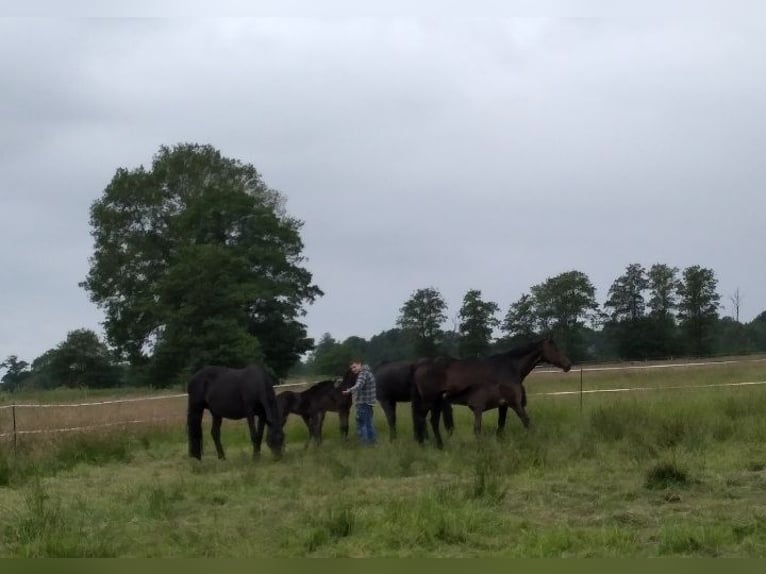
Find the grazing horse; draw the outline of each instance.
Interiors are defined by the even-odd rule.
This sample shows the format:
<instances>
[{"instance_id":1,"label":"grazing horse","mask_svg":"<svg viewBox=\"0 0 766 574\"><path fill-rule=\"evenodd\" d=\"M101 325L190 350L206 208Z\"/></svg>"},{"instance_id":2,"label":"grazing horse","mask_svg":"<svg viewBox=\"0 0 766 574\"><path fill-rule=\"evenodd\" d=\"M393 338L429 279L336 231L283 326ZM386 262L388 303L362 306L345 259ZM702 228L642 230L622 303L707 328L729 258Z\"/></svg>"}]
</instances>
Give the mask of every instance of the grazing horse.
<instances>
[{"instance_id":1,"label":"grazing horse","mask_svg":"<svg viewBox=\"0 0 766 574\"><path fill-rule=\"evenodd\" d=\"M376 381L376 398L384 413L389 427L389 434L392 441L397 438L396 419L396 411L397 403L404 402L412 402L415 389L412 378L413 361L391 361L380 362L372 371ZM450 404L445 404L443 409L444 421L447 432L451 434L454 428L452 408ZM349 370L344 373L342 387L349 388L356 382L356 375Z\"/></svg>"},{"instance_id":2,"label":"grazing horse","mask_svg":"<svg viewBox=\"0 0 766 574\"><path fill-rule=\"evenodd\" d=\"M413 423L418 442L422 443L425 437L425 417L431 411L431 424L437 447L441 448L443 444L439 432L439 417L446 403L466 404L474 413L474 431L480 434L482 413L487 410L500 407L498 433L502 432L505 422L505 413L503 409L512 408L520 418L524 426L528 429L530 421L525 409L526 403L526 394L522 383L525 378L539 362L548 362L568 372L573 364L558 348L552 339L546 337L536 342L485 358L460 360L443 357L420 361L413 366L413 380L417 391L413 407Z\"/></svg>"},{"instance_id":3,"label":"grazing horse","mask_svg":"<svg viewBox=\"0 0 766 574\"><path fill-rule=\"evenodd\" d=\"M193 375L187 389L188 393L187 426L190 456L201 460L202 450L202 419L205 409L209 410L213 419L211 433L219 459L224 459L225 455L220 439L222 418L238 420L244 417L247 421L253 446L253 457L259 456L263 436L264 426L268 425L266 440L275 457L280 458L284 447L284 439L279 408L274 390L274 382L270 375L259 365L250 365L242 369L234 369L217 366L205 366ZM257 428L254 420L258 418Z\"/></svg>"},{"instance_id":4,"label":"grazing horse","mask_svg":"<svg viewBox=\"0 0 766 574\"><path fill-rule=\"evenodd\" d=\"M280 411L282 415L282 427L286 422L289 414L294 413L302 417L309 431L309 440L306 445L313 439L318 446L322 440L322 427L326 412L337 412L340 420L340 430L342 438L347 439L349 428L349 416L352 400L351 396L343 394L342 390L346 388L343 383L336 387L334 380L325 380L317 383L302 392L285 391L277 395L277 400L280 405Z\"/></svg>"}]
</instances>

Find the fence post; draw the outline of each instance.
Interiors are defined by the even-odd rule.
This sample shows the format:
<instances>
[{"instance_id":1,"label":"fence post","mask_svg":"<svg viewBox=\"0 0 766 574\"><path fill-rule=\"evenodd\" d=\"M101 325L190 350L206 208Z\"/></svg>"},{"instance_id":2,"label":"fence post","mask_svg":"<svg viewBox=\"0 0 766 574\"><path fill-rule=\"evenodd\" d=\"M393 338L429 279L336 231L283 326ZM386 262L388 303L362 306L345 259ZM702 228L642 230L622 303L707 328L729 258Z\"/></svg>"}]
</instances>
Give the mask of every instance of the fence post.
<instances>
[{"instance_id":1,"label":"fence post","mask_svg":"<svg viewBox=\"0 0 766 574\"><path fill-rule=\"evenodd\" d=\"M15 403L12 406L12 415L13 447L13 451L15 457L17 454L17 431Z\"/></svg>"},{"instance_id":2,"label":"fence post","mask_svg":"<svg viewBox=\"0 0 766 574\"><path fill-rule=\"evenodd\" d=\"M580 371L580 414L582 414L583 404L583 370L581 366Z\"/></svg>"}]
</instances>

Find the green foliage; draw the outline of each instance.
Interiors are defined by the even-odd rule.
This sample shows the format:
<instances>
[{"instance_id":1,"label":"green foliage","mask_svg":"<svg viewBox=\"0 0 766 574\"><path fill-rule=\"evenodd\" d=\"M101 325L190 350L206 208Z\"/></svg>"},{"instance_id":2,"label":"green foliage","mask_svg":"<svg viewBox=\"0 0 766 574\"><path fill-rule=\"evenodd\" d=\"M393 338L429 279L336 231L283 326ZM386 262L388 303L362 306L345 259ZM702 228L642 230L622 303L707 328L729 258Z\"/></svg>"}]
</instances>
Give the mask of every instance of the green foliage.
<instances>
[{"instance_id":1,"label":"green foliage","mask_svg":"<svg viewBox=\"0 0 766 574\"><path fill-rule=\"evenodd\" d=\"M531 293L535 303L535 313L542 332L548 332L554 336L562 349L573 360L581 359L588 355L582 343L583 330L587 322L595 322L600 319L599 306L595 299L595 288L586 274L574 270L559 274L531 288Z\"/></svg>"},{"instance_id":2,"label":"green foliage","mask_svg":"<svg viewBox=\"0 0 766 574\"><path fill-rule=\"evenodd\" d=\"M689 482L688 473L682 469L674 462L661 462L650 467L646 474L645 487L649 489L664 489L675 486L686 486Z\"/></svg>"},{"instance_id":3,"label":"green foliage","mask_svg":"<svg viewBox=\"0 0 766 574\"><path fill-rule=\"evenodd\" d=\"M644 316L645 305L643 291L648 288L649 282L644 269L640 264L634 263L627 266L625 274L615 280L609 290L608 298L604 306L612 309L611 318L614 321L626 320L637 321Z\"/></svg>"},{"instance_id":4,"label":"green foliage","mask_svg":"<svg viewBox=\"0 0 766 574\"><path fill-rule=\"evenodd\" d=\"M513 340L519 344L530 342L537 337L537 333L539 321L536 311L535 300L531 295L525 293L515 302L510 307L505 317L502 327L508 338Z\"/></svg>"},{"instance_id":5,"label":"green foliage","mask_svg":"<svg viewBox=\"0 0 766 574\"><path fill-rule=\"evenodd\" d=\"M680 300L679 305L679 317L682 329L686 332L688 351L695 355L702 355L711 353L713 342L713 330L717 322L720 296L717 292L717 279L713 270L696 266L685 268L683 275L683 279L679 287Z\"/></svg>"},{"instance_id":6,"label":"green foliage","mask_svg":"<svg viewBox=\"0 0 766 574\"><path fill-rule=\"evenodd\" d=\"M35 370L47 377L54 386L98 388L114 387L120 385L119 372L115 366L113 356L105 344L100 341L96 333L87 329L79 329L68 333L65 341L58 345L46 359L43 366L38 365Z\"/></svg>"},{"instance_id":7,"label":"green foliage","mask_svg":"<svg viewBox=\"0 0 766 574\"><path fill-rule=\"evenodd\" d=\"M493 330L500 322L495 316L499 308L495 302L481 300L481 290L468 290L464 298L459 314L459 353L461 357L468 358L486 356L490 350Z\"/></svg>"},{"instance_id":8,"label":"green foliage","mask_svg":"<svg viewBox=\"0 0 766 574\"><path fill-rule=\"evenodd\" d=\"M664 317L671 316L677 307L677 292L680 284L677 276L678 272L678 268L669 266L665 264L654 264L647 273L648 285L650 292L650 297L648 306L652 315Z\"/></svg>"},{"instance_id":9,"label":"green foliage","mask_svg":"<svg viewBox=\"0 0 766 574\"><path fill-rule=\"evenodd\" d=\"M399 326L413 337L415 350L418 356L432 356L437 353L443 334L441 327L447 317L446 313L447 305L437 288L430 287L416 290L400 309L400 315L397 321Z\"/></svg>"},{"instance_id":10,"label":"green foliage","mask_svg":"<svg viewBox=\"0 0 766 574\"><path fill-rule=\"evenodd\" d=\"M2 383L2 389L11 392L17 389L32 373L29 369L29 364L25 361L21 360L15 355L9 355L7 359L0 364L0 369L7 370L0 380Z\"/></svg>"},{"instance_id":11,"label":"green foliage","mask_svg":"<svg viewBox=\"0 0 766 574\"><path fill-rule=\"evenodd\" d=\"M105 327L109 341L135 366L147 364L154 382L167 384L205 362L235 366L262 360L280 377L312 343L298 319L304 307L322 293L311 281L311 274L301 267L303 245L299 233L302 223L286 214L282 195L266 186L253 166L226 158L210 146L188 144L160 148L150 169L118 169L101 198L92 204L90 221L95 244L90 270L82 285L106 314Z\"/></svg>"}]
</instances>

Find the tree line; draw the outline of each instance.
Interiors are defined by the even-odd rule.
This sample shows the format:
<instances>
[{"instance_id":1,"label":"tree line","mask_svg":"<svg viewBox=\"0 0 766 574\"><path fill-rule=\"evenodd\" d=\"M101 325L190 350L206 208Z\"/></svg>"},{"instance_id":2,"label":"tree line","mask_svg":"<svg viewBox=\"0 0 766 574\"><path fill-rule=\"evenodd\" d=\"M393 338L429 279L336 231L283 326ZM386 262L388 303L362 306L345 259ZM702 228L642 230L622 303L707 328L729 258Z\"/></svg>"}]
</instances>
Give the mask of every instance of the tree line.
<instances>
[{"instance_id":1,"label":"tree line","mask_svg":"<svg viewBox=\"0 0 766 574\"><path fill-rule=\"evenodd\" d=\"M457 315L457 324L451 329L444 329L447 318L447 304L437 288L431 287L416 290L400 308L396 327L382 332L368 339L352 336L341 342L325 333L306 362L301 365L302 373L319 375L341 373L351 357L360 357L370 363L444 354L461 358L482 357L531 342L543 336L552 336L569 357L576 361L640 360L750 353L766 351L766 310L746 325L731 317L719 316L720 300L715 273L710 269L694 265L683 270L664 264L656 264L647 269L636 263L627 266L624 274L614 279L603 307L595 299L595 289L587 275L580 271L564 272L530 288L501 315L498 304L483 298L480 289L466 291Z\"/></svg>"},{"instance_id":2,"label":"tree line","mask_svg":"<svg viewBox=\"0 0 766 574\"><path fill-rule=\"evenodd\" d=\"M595 289L585 273L569 270L530 288L500 316L500 307L473 288L465 294L454 329L445 329L447 305L436 287L418 288L402 306L391 328L366 339L356 336L338 342L327 332L315 345L301 319L307 306L323 294L304 265L301 221L287 214L284 195L266 185L254 166L226 157L209 145L183 144L160 148L149 168L119 169L90 209L90 226L94 244L88 274L80 285L104 312L105 341L88 328L69 332L63 342L29 363L13 354L0 363L2 389L144 385L164 387L185 383L190 373L206 363L236 367L258 361L280 380L290 373L335 374L341 372L352 355L371 363L444 353L459 357L477 357L518 345L542 335L552 335L573 360L638 359L766 350L766 311L749 324L719 315L720 303L715 272L697 265L681 270L661 263L646 268L632 263L612 284L603 308L595 300Z\"/></svg>"}]
</instances>

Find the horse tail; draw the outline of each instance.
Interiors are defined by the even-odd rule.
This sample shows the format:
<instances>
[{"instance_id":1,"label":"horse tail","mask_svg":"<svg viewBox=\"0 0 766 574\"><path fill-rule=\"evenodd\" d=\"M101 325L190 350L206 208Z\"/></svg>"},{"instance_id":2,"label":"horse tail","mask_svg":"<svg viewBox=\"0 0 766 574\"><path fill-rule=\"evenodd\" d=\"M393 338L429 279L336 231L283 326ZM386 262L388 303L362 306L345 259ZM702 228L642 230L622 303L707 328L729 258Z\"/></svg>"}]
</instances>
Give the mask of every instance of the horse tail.
<instances>
[{"instance_id":1,"label":"horse tail","mask_svg":"<svg viewBox=\"0 0 766 574\"><path fill-rule=\"evenodd\" d=\"M453 405L446 399L443 403L442 411L444 420L445 428L451 433L454 429Z\"/></svg>"},{"instance_id":2,"label":"horse tail","mask_svg":"<svg viewBox=\"0 0 766 574\"><path fill-rule=\"evenodd\" d=\"M188 396L187 415L187 432L188 438L189 456L200 459L202 454L202 420L206 404L205 401L206 390L208 385L208 372L203 369L194 374L189 383L187 389Z\"/></svg>"},{"instance_id":3,"label":"horse tail","mask_svg":"<svg viewBox=\"0 0 766 574\"><path fill-rule=\"evenodd\" d=\"M262 379L263 383L260 386L260 401L264 410L266 421L269 431L275 433L274 437L278 439L282 433L283 420L282 405L278 400L274 387L274 382L271 376L264 370L262 370Z\"/></svg>"},{"instance_id":4,"label":"horse tail","mask_svg":"<svg viewBox=\"0 0 766 574\"><path fill-rule=\"evenodd\" d=\"M522 407L526 407L527 401L527 397L525 388L523 384L521 384L522 397L521 401L521 405Z\"/></svg>"},{"instance_id":5,"label":"horse tail","mask_svg":"<svg viewBox=\"0 0 766 574\"><path fill-rule=\"evenodd\" d=\"M189 456L199 459L201 459L202 451L202 421L204 409L190 402L187 413L187 426L189 449Z\"/></svg>"}]
</instances>

